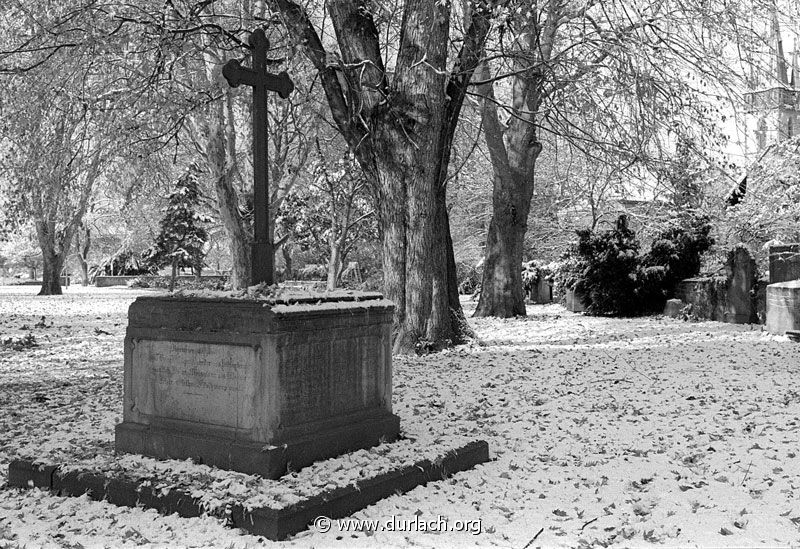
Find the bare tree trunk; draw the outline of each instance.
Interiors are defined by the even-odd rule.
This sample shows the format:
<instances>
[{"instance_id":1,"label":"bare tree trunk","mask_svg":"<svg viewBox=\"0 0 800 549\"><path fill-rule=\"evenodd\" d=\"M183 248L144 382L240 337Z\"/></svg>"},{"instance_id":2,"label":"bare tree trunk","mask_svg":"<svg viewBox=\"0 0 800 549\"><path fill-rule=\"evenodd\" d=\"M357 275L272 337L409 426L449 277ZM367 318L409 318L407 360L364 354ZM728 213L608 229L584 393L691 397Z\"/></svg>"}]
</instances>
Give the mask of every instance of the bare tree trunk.
<instances>
[{"instance_id":1,"label":"bare tree trunk","mask_svg":"<svg viewBox=\"0 0 800 549\"><path fill-rule=\"evenodd\" d=\"M330 0L327 4L343 64L332 63L306 11L294 0L271 0L269 4L284 16L284 22L297 44L301 44L320 76L335 123L374 185L383 255L384 292L395 304L393 352L400 353L437 349L462 339L464 332L463 313L457 297L449 229L444 200L450 146L469 80L480 56L489 28L491 9L483 4L472 16L452 73L448 72L450 4L423 0L407 0L403 6L402 33L391 79L385 69L375 24L368 6L355 0Z\"/></svg>"},{"instance_id":2,"label":"bare tree trunk","mask_svg":"<svg viewBox=\"0 0 800 549\"><path fill-rule=\"evenodd\" d=\"M89 227L85 225L82 225L84 239L82 244L80 241L80 231L76 231L75 244L77 253L76 254L81 271L81 282L82 286L89 286L88 259L91 243L91 236Z\"/></svg>"},{"instance_id":3,"label":"bare tree trunk","mask_svg":"<svg viewBox=\"0 0 800 549\"><path fill-rule=\"evenodd\" d=\"M437 309L433 308L433 288L435 273L445 259L435 233L436 207L434 162L430 157L432 148L419 148L415 142L430 142L431 137L421 132L400 137L392 144L387 146L378 157L379 181L381 185L385 287L386 296L395 302L396 333L394 347L395 353L407 353L419 350L419 343L432 348L450 339L449 325L430 323L432 314L441 314L442 299L437 300ZM435 119L437 115L433 106L425 115Z\"/></svg>"},{"instance_id":4,"label":"bare tree trunk","mask_svg":"<svg viewBox=\"0 0 800 549\"><path fill-rule=\"evenodd\" d=\"M524 241L533 187L533 178L510 170L503 173L495 173L493 193L493 215L490 222L486 242L484 268L480 299L474 316L496 316L501 317L522 316L526 314L525 297L521 275Z\"/></svg>"},{"instance_id":5,"label":"bare tree trunk","mask_svg":"<svg viewBox=\"0 0 800 549\"><path fill-rule=\"evenodd\" d=\"M59 254L49 253L43 253L42 280L42 285L38 295L62 295L62 290L60 280L60 276L63 265L63 258Z\"/></svg>"},{"instance_id":6,"label":"bare tree trunk","mask_svg":"<svg viewBox=\"0 0 800 549\"><path fill-rule=\"evenodd\" d=\"M37 235L42 252L43 265L42 266L42 283L40 291L38 295L42 296L47 295L62 295L62 290L60 282L60 276L62 271L67 250L59 249L55 233L55 224L43 221L36 221L36 225Z\"/></svg>"},{"instance_id":7,"label":"bare tree trunk","mask_svg":"<svg viewBox=\"0 0 800 549\"><path fill-rule=\"evenodd\" d=\"M232 263L231 284L233 288L244 288L249 285L251 273L251 245L252 237L239 210L238 194L234 184L235 178L239 175L236 160L235 136L231 90L221 82L221 62L210 50L205 53L205 73L201 74L210 83L214 84L223 98L210 104L207 110L193 120L193 136L204 157L213 182L216 196L216 203L230 247Z\"/></svg>"},{"instance_id":8,"label":"bare tree trunk","mask_svg":"<svg viewBox=\"0 0 800 549\"><path fill-rule=\"evenodd\" d=\"M382 264L384 275L384 293L395 305L393 322L395 337L405 319L406 309L406 278L405 265L406 243L406 228L404 207L405 191L401 181L394 185L382 185L382 199L380 200L379 221L381 229L382 259Z\"/></svg>"},{"instance_id":9,"label":"bare tree trunk","mask_svg":"<svg viewBox=\"0 0 800 549\"><path fill-rule=\"evenodd\" d=\"M493 190L493 213L487 236L481 292L475 316L482 317L488 316L507 317L526 315L525 300L521 275L524 241L534 186L535 164L542 147L537 139L531 106L537 102L529 97L533 92L529 81L516 76L513 87L514 106L521 113L514 116L506 128L500 124L497 112L497 105L491 83L480 86L480 92L483 96L482 115L483 129L494 173ZM489 74L487 67L484 63L480 72L482 79L486 80Z\"/></svg>"},{"instance_id":10,"label":"bare tree trunk","mask_svg":"<svg viewBox=\"0 0 800 549\"><path fill-rule=\"evenodd\" d=\"M289 280L293 278L292 274L293 268L293 262L291 250L291 244L287 242L281 246L281 252L284 260L285 270L285 274L284 279Z\"/></svg>"},{"instance_id":11,"label":"bare tree trunk","mask_svg":"<svg viewBox=\"0 0 800 549\"><path fill-rule=\"evenodd\" d=\"M169 288L169 292L173 292L175 287L176 280L178 272L178 259L174 257L171 266L171 274Z\"/></svg>"},{"instance_id":12,"label":"bare tree trunk","mask_svg":"<svg viewBox=\"0 0 800 549\"><path fill-rule=\"evenodd\" d=\"M224 106L221 101L212 106L211 120L206 153L208 165L214 181L217 198L217 203L226 233L229 240L232 263L232 272L231 283L233 288L244 288L249 285L251 272L250 242L252 238L244 226L243 220L239 211L239 203L237 194L233 184L233 166L228 166L229 159L226 147L226 140L230 138L230 132L226 132ZM228 91L225 96L230 96ZM227 121L232 124L232 120Z\"/></svg>"},{"instance_id":13,"label":"bare tree trunk","mask_svg":"<svg viewBox=\"0 0 800 549\"><path fill-rule=\"evenodd\" d=\"M449 222L449 218L444 197L446 190L443 186L440 192L441 196L439 202L440 206L437 210L437 233L442 235L445 239L444 246L446 257L446 277L447 299L450 322L453 328L452 337L453 343L460 344L477 337L468 322L461 306L460 300L454 251Z\"/></svg>"},{"instance_id":14,"label":"bare tree trunk","mask_svg":"<svg viewBox=\"0 0 800 549\"><path fill-rule=\"evenodd\" d=\"M330 257L328 262L327 277L327 282L326 287L329 292L337 288L338 281L338 275L341 271L341 250L337 239L333 239L330 243Z\"/></svg>"}]
</instances>

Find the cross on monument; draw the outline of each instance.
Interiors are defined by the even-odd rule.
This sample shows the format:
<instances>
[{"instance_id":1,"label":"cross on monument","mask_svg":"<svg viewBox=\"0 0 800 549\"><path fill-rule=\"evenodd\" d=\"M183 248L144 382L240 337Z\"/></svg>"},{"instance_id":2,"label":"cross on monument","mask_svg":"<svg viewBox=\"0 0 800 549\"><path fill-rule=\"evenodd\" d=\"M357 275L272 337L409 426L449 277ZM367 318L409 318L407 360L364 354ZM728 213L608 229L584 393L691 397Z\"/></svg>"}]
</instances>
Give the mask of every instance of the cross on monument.
<instances>
[{"instance_id":1,"label":"cross on monument","mask_svg":"<svg viewBox=\"0 0 800 549\"><path fill-rule=\"evenodd\" d=\"M222 73L229 85L234 88L242 84L253 87L253 162L254 196L254 240L252 246L251 269L251 284L265 283L269 285L274 283L273 227L269 216L269 185L267 165L268 149L267 91L276 91L282 99L286 99L294 89L294 84L285 71L277 75L267 72L267 53L269 42L263 29L259 28L251 33L249 43L252 49L252 68L243 67L238 60L230 60L223 66Z\"/></svg>"}]
</instances>

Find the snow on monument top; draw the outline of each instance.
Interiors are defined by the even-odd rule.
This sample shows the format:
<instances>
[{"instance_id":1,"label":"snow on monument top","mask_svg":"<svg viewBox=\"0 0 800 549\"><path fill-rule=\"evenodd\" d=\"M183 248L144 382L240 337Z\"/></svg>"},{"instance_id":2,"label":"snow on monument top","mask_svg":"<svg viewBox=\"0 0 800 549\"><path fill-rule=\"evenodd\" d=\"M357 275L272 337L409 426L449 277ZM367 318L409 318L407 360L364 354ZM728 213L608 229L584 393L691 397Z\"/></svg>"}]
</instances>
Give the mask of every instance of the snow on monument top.
<instances>
[{"instance_id":1,"label":"snow on monument top","mask_svg":"<svg viewBox=\"0 0 800 549\"><path fill-rule=\"evenodd\" d=\"M216 301L258 302L266 306L272 306L275 312L285 312L305 310L324 304L328 308L336 308L347 309L357 307L363 307L367 301L370 306L393 306L392 302L383 298L382 293L338 289L330 291L288 288L275 285L269 286L260 284L240 290L226 291L204 289L196 290L179 290L171 294L160 294L143 299L209 300Z\"/></svg>"}]
</instances>

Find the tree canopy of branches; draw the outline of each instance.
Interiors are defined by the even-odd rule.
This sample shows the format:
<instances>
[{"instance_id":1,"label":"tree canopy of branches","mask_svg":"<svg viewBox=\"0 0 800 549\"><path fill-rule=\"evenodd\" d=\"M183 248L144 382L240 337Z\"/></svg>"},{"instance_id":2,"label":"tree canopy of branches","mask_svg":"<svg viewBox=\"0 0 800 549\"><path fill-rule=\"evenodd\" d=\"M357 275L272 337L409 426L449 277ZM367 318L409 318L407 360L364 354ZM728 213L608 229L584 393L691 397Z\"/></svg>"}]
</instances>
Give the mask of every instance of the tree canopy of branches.
<instances>
[{"instance_id":1,"label":"tree canopy of branches","mask_svg":"<svg viewBox=\"0 0 800 549\"><path fill-rule=\"evenodd\" d=\"M63 59L85 51L93 51L95 67L103 66L103 71L94 70L95 81L105 76L107 109L116 113L119 122L113 129L128 142L125 157L145 159L138 164L145 167L153 157L171 153L174 164L186 166L190 161L199 160L215 197L217 214L229 240L233 266L233 282L236 287L249 285L251 227L246 206L251 190L248 172L252 170L248 145L251 113L249 97L228 87L221 75L221 66L229 58L247 51L247 33L266 19L264 2L202 1L181 0L165 3L152 0L119 4L95 2L59 6L49 2L43 7L26 0L19 0L13 13L1 16L4 29L17 27L21 19L31 26L23 33L6 33L7 39L0 50L0 72L27 80L37 72L46 73ZM270 101L273 197L273 216L282 198L302 173L308 149L303 133L311 126L316 110L298 108L308 102L309 94L300 93L289 104Z\"/></svg>"},{"instance_id":2,"label":"tree canopy of branches","mask_svg":"<svg viewBox=\"0 0 800 549\"><path fill-rule=\"evenodd\" d=\"M115 138L112 126L115 94L110 81L101 75L110 73L105 66L105 46L88 31L80 46L63 51L56 49L38 34L38 25L47 17L60 17L59 8L53 7L35 17L21 9L13 10L3 20L6 41L25 35L34 36L18 54L29 63L29 70L1 76L0 81L0 116L4 120L0 132L0 186L11 221L21 224L32 221L43 256L41 295L61 294L59 278L72 240L86 210L93 187L114 154Z\"/></svg>"},{"instance_id":3,"label":"tree canopy of branches","mask_svg":"<svg viewBox=\"0 0 800 549\"><path fill-rule=\"evenodd\" d=\"M314 250L316 256L324 258L328 262L327 287L331 291L338 286L349 255L355 246L366 237L375 238L374 210L370 202L366 187L367 182L360 168L349 154L332 162L328 162L322 157L314 171L314 182L291 193L283 203L276 223L289 240L303 251Z\"/></svg>"}]
</instances>

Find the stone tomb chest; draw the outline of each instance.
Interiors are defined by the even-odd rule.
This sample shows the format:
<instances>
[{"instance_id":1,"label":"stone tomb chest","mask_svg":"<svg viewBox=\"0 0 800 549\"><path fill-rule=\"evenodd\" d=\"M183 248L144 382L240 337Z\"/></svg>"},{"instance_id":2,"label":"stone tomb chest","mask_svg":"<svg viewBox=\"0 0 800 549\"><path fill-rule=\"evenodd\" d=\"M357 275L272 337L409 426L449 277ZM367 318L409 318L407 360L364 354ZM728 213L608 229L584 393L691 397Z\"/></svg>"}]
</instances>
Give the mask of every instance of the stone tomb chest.
<instances>
[{"instance_id":1,"label":"stone tomb chest","mask_svg":"<svg viewBox=\"0 0 800 549\"><path fill-rule=\"evenodd\" d=\"M772 333L783 335L788 331L795 331L800 330L800 280L789 281L771 284L767 286L766 294L767 330Z\"/></svg>"},{"instance_id":2,"label":"stone tomb chest","mask_svg":"<svg viewBox=\"0 0 800 549\"><path fill-rule=\"evenodd\" d=\"M192 297L139 297L130 307L124 354L124 421L116 427L116 450L161 458L193 459L209 465L275 478L316 461L398 437L400 419L391 413L391 341L392 303L373 293L306 298L291 301Z\"/></svg>"}]
</instances>

